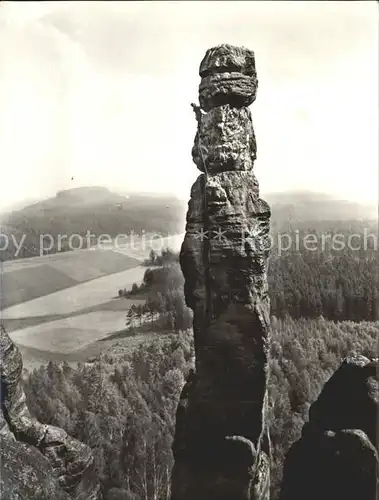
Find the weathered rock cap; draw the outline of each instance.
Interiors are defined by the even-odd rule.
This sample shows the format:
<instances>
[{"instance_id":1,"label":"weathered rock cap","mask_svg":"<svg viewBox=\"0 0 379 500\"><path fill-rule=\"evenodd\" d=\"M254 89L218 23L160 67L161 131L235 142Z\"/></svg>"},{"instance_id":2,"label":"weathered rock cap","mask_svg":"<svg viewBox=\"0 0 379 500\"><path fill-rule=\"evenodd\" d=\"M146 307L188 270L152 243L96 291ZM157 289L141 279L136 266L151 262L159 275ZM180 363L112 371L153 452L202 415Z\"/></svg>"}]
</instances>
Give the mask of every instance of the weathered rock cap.
<instances>
[{"instance_id":1,"label":"weathered rock cap","mask_svg":"<svg viewBox=\"0 0 379 500\"><path fill-rule=\"evenodd\" d=\"M216 73L227 72L237 72L249 76L256 76L255 60L255 56L253 51L243 46L239 47L228 44L222 44L215 47L208 49L200 65L199 73L202 78Z\"/></svg>"},{"instance_id":2,"label":"weathered rock cap","mask_svg":"<svg viewBox=\"0 0 379 500\"><path fill-rule=\"evenodd\" d=\"M224 44L208 49L204 58L200 65L199 73L202 79L199 89L199 99L200 105L206 112L213 108L227 104L237 107L248 106L255 101L258 83L255 65L255 57L254 52L244 47L238 47L227 44Z\"/></svg>"}]
</instances>

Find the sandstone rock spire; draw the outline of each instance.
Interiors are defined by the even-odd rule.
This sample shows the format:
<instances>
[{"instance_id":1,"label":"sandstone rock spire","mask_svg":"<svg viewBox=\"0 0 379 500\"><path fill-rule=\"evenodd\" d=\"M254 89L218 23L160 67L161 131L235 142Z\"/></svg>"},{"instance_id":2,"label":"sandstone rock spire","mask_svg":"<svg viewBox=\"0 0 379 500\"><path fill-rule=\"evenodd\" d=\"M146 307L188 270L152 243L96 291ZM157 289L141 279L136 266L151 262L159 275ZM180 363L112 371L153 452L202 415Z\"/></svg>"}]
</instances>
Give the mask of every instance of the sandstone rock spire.
<instances>
[{"instance_id":1,"label":"sandstone rock spire","mask_svg":"<svg viewBox=\"0 0 379 500\"><path fill-rule=\"evenodd\" d=\"M267 269L270 209L266 202L260 199L258 183L252 170L256 154L256 141L249 106L255 99L258 85L254 53L248 49L224 44L208 50L200 66L199 106L193 105L198 124L192 156L201 174L193 185L187 213L186 234L181 248L180 261L185 280L186 303L194 312L193 326L195 343L196 373L183 389L177 412L176 431L173 447L175 462L172 478L172 500L269 500L269 477L270 445L267 424L267 389L269 342L269 302L267 286Z\"/></svg>"}]
</instances>

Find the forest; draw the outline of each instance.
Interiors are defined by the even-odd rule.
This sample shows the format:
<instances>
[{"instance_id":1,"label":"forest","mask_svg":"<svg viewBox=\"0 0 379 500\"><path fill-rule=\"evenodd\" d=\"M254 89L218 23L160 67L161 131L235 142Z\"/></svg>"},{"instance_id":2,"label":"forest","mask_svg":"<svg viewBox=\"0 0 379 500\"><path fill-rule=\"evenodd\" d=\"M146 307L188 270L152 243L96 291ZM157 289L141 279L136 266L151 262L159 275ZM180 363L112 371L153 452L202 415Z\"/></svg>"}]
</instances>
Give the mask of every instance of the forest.
<instances>
[{"instance_id":1,"label":"forest","mask_svg":"<svg viewBox=\"0 0 379 500\"><path fill-rule=\"evenodd\" d=\"M272 316L283 318L288 315L294 318L316 318L320 316L333 321L349 320L354 321L375 321L379 319L379 256L376 232L364 232L363 226L351 226L343 232L333 230L329 232L313 229L306 231L297 229L282 233L294 244L286 250L279 252L278 245L272 248L268 269L268 281ZM190 326L190 320L183 307L183 288L184 280L178 262L179 256L168 249L158 254L152 250L149 258L145 262L145 266L161 266L146 271L143 283L139 287L136 283L130 291L120 291L119 295L131 296L143 293L147 300L144 306L136 307L133 311L137 314L153 311L165 315L169 324L177 324L177 331ZM329 241L335 235L344 237L339 240L346 243L343 249L333 248L305 248L294 243L304 241L307 235L313 235L316 242L322 242L325 234L330 235ZM350 235L354 235L354 244L348 245ZM278 233L274 233L273 241L279 241Z\"/></svg>"},{"instance_id":2,"label":"forest","mask_svg":"<svg viewBox=\"0 0 379 500\"><path fill-rule=\"evenodd\" d=\"M75 370L66 364L57 365L53 363L32 372L26 377L25 384L28 405L33 414L43 422L59 426L94 449L97 468L105 500L170 500L170 472L173 462L171 447L175 423L175 411L180 392L193 361L193 343L190 331L177 334L157 336L156 341L142 344L134 352L116 360L113 356L102 356L93 363L80 364ZM288 318L272 320L271 375L269 388L270 402L270 429L273 448L272 475L272 500L278 499L284 456L292 442L298 438L310 404L315 400L323 385L346 356L354 352L370 355L376 354L379 322L334 322L323 319L296 319Z\"/></svg>"},{"instance_id":3,"label":"forest","mask_svg":"<svg viewBox=\"0 0 379 500\"><path fill-rule=\"evenodd\" d=\"M126 312L128 317L151 313L161 317L155 324L156 340L146 342L125 356L102 355L93 362L80 364L75 369L67 365L53 363L27 374L24 384L29 406L33 414L41 421L59 426L91 447L95 452L97 468L105 500L168 500L170 496L170 473L173 461L171 447L175 425L175 411L180 392L188 373L194 362L193 340L191 330L191 313L185 306L182 277L177 254L167 250L158 255L153 252L147 260L143 283L127 291L120 290L120 295L145 297L147 303ZM299 437L311 403L316 399L325 382L337 368L344 357L357 353L376 357L379 327L378 306L378 253L371 238L371 246L365 249L323 250L314 251L292 248L280 253L277 248L273 248L269 264L269 280L272 309L272 333L269 388L270 402L270 428L273 450L271 491L273 500L278 498L284 457L291 444ZM345 231L345 237L357 229L352 227ZM313 228L314 233L320 236L318 228Z\"/></svg>"}]
</instances>

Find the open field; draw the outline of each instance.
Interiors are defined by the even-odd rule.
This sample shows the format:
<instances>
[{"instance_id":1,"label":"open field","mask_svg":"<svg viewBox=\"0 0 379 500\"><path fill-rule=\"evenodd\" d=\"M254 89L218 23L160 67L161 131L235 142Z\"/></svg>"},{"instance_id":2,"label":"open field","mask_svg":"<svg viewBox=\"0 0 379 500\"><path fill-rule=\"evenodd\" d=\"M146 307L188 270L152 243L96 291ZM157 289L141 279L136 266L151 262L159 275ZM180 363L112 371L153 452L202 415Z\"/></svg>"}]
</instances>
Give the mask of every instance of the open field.
<instances>
[{"instance_id":1,"label":"open field","mask_svg":"<svg viewBox=\"0 0 379 500\"><path fill-rule=\"evenodd\" d=\"M87 249L16 260L12 260L2 263L1 271L0 296L0 308L4 309L64 290L84 283L89 282L139 266L144 259L148 257L151 249L158 251L168 247L178 251L184 235L176 235L163 238L154 238L150 235L146 235L142 238L135 237L132 243L129 239L115 241L108 244L102 244L101 248L95 247ZM48 300L43 314L54 314L61 312L49 309L50 303ZM72 295L76 297L76 292L72 291ZM123 286L121 282L120 287L125 287L128 283ZM89 307L84 304L81 308ZM31 317L33 314L26 313Z\"/></svg>"},{"instance_id":2,"label":"open field","mask_svg":"<svg viewBox=\"0 0 379 500\"><path fill-rule=\"evenodd\" d=\"M49 315L65 315L72 314L83 309L97 306L108 301L117 295L118 289L123 288L130 288L134 282L141 282L146 269L144 266L138 266L119 273L112 274L93 280L28 301L26 301L8 308L2 311L2 317L4 320L9 319L16 319Z\"/></svg>"},{"instance_id":3,"label":"open field","mask_svg":"<svg viewBox=\"0 0 379 500\"><path fill-rule=\"evenodd\" d=\"M1 281L0 294L2 307L5 308L10 306L64 289L68 288L79 283L74 279L46 264L42 264L24 269L19 269L15 271L3 273L1 277Z\"/></svg>"},{"instance_id":4,"label":"open field","mask_svg":"<svg viewBox=\"0 0 379 500\"><path fill-rule=\"evenodd\" d=\"M13 261L4 263L1 275L1 284L0 291L1 305L3 309L66 289L91 280L130 269L139 265L140 261L129 256L112 250L85 250L83 251L71 252L28 259L24 266L22 261ZM54 311L45 310L45 313L53 313Z\"/></svg>"},{"instance_id":5,"label":"open field","mask_svg":"<svg viewBox=\"0 0 379 500\"><path fill-rule=\"evenodd\" d=\"M143 304L146 300L142 298L131 298L133 299L116 297L108 301L91 307L76 310L74 313L62 314L50 314L42 316L38 316L14 318L2 318L1 320L3 325L6 329L9 332L36 325L61 319L68 317L72 317L92 312L107 311L123 311L124 313L133 305Z\"/></svg>"},{"instance_id":6,"label":"open field","mask_svg":"<svg viewBox=\"0 0 379 500\"><path fill-rule=\"evenodd\" d=\"M158 335L165 335L165 333L146 332L139 334L130 334L121 338L107 339L100 340L87 345L83 348L67 354L47 351L20 345L18 346L22 355L24 368L30 371L48 363L50 361L60 363L65 362L74 367L79 363L89 362L93 358L103 354L111 354L112 356L121 357L131 352L135 349L142 343L146 341L152 341Z\"/></svg>"},{"instance_id":7,"label":"open field","mask_svg":"<svg viewBox=\"0 0 379 500\"><path fill-rule=\"evenodd\" d=\"M119 265L124 265L125 261L117 252L113 256L110 252L114 251L114 247L106 248L100 248L94 247L88 249L69 251L27 258L5 261L2 266L3 273L12 272L18 270L35 267L40 265L47 264L59 270L68 269L75 264L84 266L88 268L96 269L97 276L102 274L119 271Z\"/></svg>"},{"instance_id":8,"label":"open field","mask_svg":"<svg viewBox=\"0 0 379 500\"><path fill-rule=\"evenodd\" d=\"M83 348L89 344L98 340L108 335L121 330L125 328L125 311L100 311L61 319L13 331L10 335L13 341L20 345L46 351L57 353L68 354L72 352Z\"/></svg>"},{"instance_id":9,"label":"open field","mask_svg":"<svg viewBox=\"0 0 379 500\"><path fill-rule=\"evenodd\" d=\"M65 316L55 315L8 319L2 321L13 341L17 344L23 356L24 368L31 370L51 361L60 362L65 361L74 366L79 362L85 362L90 358L109 351L118 355L132 349L151 334L151 324L150 317L146 317L146 324L136 323L135 327L129 332L126 322L126 311L133 304L142 304L145 299L130 299L117 297L109 301L90 308L80 310Z\"/></svg>"},{"instance_id":10,"label":"open field","mask_svg":"<svg viewBox=\"0 0 379 500\"><path fill-rule=\"evenodd\" d=\"M23 356L24 366L29 369L35 368L50 361L66 361L72 364L82 362L109 349L124 352L131 349L149 336L149 325L136 329L136 333L125 332L126 311L134 304L144 303L144 298L118 298L118 289L130 289L133 283L140 283L147 268L140 263L149 256L151 248L157 252L168 247L174 250L179 250L184 235L177 235L173 237L138 240L131 246L129 241L116 245L110 244L108 248L73 251L5 262L2 267L1 284L2 303L1 320L13 340L19 347Z\"/></svg>"},{"instance_id":11,"label":"open field","mask_svg":"<svg viewBox=\"0 0 379 500\"><path fill-rule=\"evenodd\" d=\"M129 242L115 246L114 242L109 244L109 248L111 248L115 251L124 254L142 261L148 257L150 252L152 249L159 253L164 249L169 248L174 251L179 251L184 238L184 233L176 235L174 235L162 238L156 237L150 235L144 238L135 238L132 246Z\"/></svg>"},{"instance_id":12,"label":"open field","mask_svg":"<svg viewBox=\"0 0 379 500\"><path fill-rule=\"evenodd\" d=\"M116 333L125 331L126 323L126 313L132 304L140 304L144 302L144 298L121 298L116 296L119 288L130 288L134 282L140 283L146 270L145 266L139 266L123 272L114 274L83 283L55 293L22 303L2 311L2 322L12 339L19 347L23 356L24 367L30 370L50 361L66 361L73 365L79 362L85 362L89 357L97 355L104 351L107 346L103 340ZM109 345L114 345L118 340L112 339ZM128 344L128 340L124 334L122 340Z\"/></svg>"}]
</instances>

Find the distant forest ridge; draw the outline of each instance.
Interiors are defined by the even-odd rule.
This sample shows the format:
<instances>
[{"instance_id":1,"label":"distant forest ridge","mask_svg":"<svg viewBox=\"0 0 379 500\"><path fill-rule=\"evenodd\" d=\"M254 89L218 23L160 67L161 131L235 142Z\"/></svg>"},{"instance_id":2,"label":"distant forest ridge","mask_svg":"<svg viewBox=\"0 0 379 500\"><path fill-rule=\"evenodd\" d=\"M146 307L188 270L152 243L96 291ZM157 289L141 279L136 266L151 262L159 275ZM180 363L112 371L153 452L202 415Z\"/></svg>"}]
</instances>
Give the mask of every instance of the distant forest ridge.
<instances>
[{"instance_id":1,"label":"distant forest ridge","mask_svg":"<svg viewBox=\"0 0 379 500\"><path fill-rule=\"evenodd\" d=\"M187 208L187 202L169 194L133 193L119 194L99 185L90 187L81 187L60 191L55 196L26 206L20 209L6 213L1 216L0 245L0 257L2 261L40 255L40 235L49 234L56 243L59 235L78 235L85 237L88 231L97 237L103 234L109 235L113 238L121 234L159 233L164 236L181 233L185 230L185 215ZM374 226L377 219L377 211L374 205L370 205L335 199L326 194L301 191L262 195L271 206L273 227L277 230L313 227L315 223L323 223L328 221L329 225L338 226L337 221L349 222L360 221L371 221L370 227ZM66 243L58 247L54 244L48 253L70 250ZM18 253L14 241L19 241L24 238L22 247Z\"/></svg>"},{"instance_id":2,"label":"distant forest ridge","mask_svg":"<svg viewBox=\"0 0 379 500\"><path fill-rule=\"evenodd\" d=\"M1 216L1 227L2 241L0 245L2 250L1 260L31 257L41 255L40 242L41 235L50 235L54 243L48 253L71 250L66 239L58 248L58 235L79 235L85 239L88 232L97 237L108 234L112 239L119 235L140 234L157 232L163 237L183 231L185 220L185 214L186 204L173 196L163 195L159 197L145 194L139 194L121 195L101 187L82 187L59 192L55 197L40 201L27 206L20 210L10 212ZM18 253L14 241L19 242L24 237L22 248Z\"/></svg>"}]
</instances>

